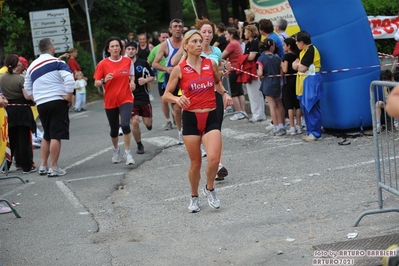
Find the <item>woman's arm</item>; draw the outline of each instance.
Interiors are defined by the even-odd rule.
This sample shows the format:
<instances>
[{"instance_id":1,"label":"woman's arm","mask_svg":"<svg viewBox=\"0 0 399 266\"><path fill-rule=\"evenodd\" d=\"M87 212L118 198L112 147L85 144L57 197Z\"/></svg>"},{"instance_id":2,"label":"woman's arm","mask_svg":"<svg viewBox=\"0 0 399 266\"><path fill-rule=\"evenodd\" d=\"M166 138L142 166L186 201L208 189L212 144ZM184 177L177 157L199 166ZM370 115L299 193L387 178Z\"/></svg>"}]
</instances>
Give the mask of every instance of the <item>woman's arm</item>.
<instances>
[{"instance_id":1,"label":"woman's arm","mask_svg":"<svg viewBox=\"0 0 399 266\"><path fill-rule=\"evenodd\" d=\"M288 61L282 61L281 64L281 68L283 72L283 73L287 73L288 69Z\"/></svg>"},{"instance_id":2,"label":"woman's arm","mask_svg":"<svg viewBox=\"0 0 399 266\"><path fill-rule=\"evenodd\" d=\"M172 71L170 75L169 80L165 89L165 91L162 97L162 100L167 101L165 102L175 103L179 105L179 106L183 108L187 108L190 104L190 99L183 95L179 97L173 95L173 92L176 88L180 79L181 79L181 72L180 67L175 67Z\"/></svg>"}]
</instances>

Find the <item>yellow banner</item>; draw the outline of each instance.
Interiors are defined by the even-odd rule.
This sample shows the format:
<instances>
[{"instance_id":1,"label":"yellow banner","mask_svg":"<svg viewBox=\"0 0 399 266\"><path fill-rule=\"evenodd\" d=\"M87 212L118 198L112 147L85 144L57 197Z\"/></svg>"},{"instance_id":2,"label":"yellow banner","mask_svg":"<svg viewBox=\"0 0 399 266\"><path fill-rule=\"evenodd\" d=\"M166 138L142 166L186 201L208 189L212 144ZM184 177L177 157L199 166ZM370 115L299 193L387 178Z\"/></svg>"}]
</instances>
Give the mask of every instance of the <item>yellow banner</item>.
<instances>
[{"instance_id":1,"label":"yellow banner","mask_svg":"<svg viewBox=\"0 0 399 266\"><path fill-rule=\"evenodd\" d=\"M250 5L252 10L255 14L255 21L259 21L261 19L269 19L275 24L278 18L282 17L283 19L287 20L288 24L286 31L289 36L290 36L296 33L300 30L293 13L288 0L250 0Z\"/></svg>"},{"instance_id":2,"label":"yellow banner","mask_svg":"<svg viewBox=\"0 0 399 266\"><path fill-rule=\"evenodd\" d=\"M0 142L0 165L3 161L4 162L5 157L6 149L8 138L8 125L7 114L4 108L0 108L0 133L1 137Z\"/></svg>"}]
</instances>

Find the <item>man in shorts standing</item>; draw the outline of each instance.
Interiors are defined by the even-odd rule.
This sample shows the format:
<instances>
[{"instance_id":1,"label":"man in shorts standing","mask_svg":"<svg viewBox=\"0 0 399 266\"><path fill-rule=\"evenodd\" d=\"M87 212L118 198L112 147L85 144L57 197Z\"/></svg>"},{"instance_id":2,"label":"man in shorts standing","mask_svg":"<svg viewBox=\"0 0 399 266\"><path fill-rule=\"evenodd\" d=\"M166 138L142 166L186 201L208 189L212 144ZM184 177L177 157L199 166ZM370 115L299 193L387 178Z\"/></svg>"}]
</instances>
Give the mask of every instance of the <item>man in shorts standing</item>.
<instances>
[{"instance_id":1,"label":"man in shorts standing","mask_svg":"<svg viewBox=\"0 0 399 266\"><path fill-rule=\"evenodd\" d=\"M138 46L136 42L131 42L126 45L126 52L127 56L131 59L135 69L135 80L136 88L133 92L134 96L134 102L133 106L131 122L132 126L132 133L135 140L137 144L137 154L144 154L144 147L141 141L141 137L140 122L139 116L143 117L143 122L149 131L152 129L152 107L150 101L148 87L148 83L151 83L154 79L154 74L149 64L146 60L138 58L137 55L138 50Z\"/></svg>"},{"instance_id":2,"label":"man in shorts standing","mask_svg":"<svg viewBox=\"0 0 399 266\"><path fill-rule=\"evenodd\" d=\"M69 120L68 111L74 89L74 76L67 64L63 61L54 57L55 49L53 42L50 38L45 38L40 40L38 46L41 54L29 67L25 79L24 87L28 95L33 95L33 99L36 103L40 118L44 131L44 135L41 144L41 164L39 170L40 175L47 175L50 177L63 176L67 172L58 166L58 161L61 149L61 139L69 139ZM50 156L50 164L48 168L48 160Z\"/></svg>"}]
</instances>

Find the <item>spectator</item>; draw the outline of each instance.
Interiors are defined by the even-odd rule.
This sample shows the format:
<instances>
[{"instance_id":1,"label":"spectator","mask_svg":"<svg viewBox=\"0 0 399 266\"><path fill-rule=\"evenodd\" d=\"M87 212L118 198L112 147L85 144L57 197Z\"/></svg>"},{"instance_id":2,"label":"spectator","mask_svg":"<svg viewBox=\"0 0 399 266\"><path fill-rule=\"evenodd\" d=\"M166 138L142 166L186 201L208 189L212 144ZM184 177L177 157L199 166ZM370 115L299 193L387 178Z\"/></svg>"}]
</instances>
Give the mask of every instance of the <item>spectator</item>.
<instances>
[{"instance_id":1,"label":"spectator","mask_svg":"<svg viewBox=\"0 0 399 266\"><path fill-rule=\"evenodd\" d=\"M240 37L239 37L237 28L232 27L228 27L225 35L229 43L224 51L223 50L222 57L223 59L227 59L230 61L232 69L229 73L229 79L231 94L233 101L234 108L237 113L232 116L230 120L234 121L243 119L248 116L245 111L245 103L244 92L242 86L242 84L237 81L237 76L236 69L239 68L238 64L238 60L242 52L241 46L239 42Z\"/></svg>"},{"instance_id":2,"label":"spectator","mask_svg":"<svg viewBox=\"0 0 399 266\"><path fill-rule=\"evenodd\" d=\"M86 89L87 83L82 72L81 71L77 71L75 74L75 83L76 99L76 103L74 109L76 112L85 111L86 111Z\"/></svg>"},{"instance_id":3,"label":"spectator","mask_svg":"<svg viewBox=\"0 0 399 266\"><path fill-rule=\"evenodd\" d=\"M257 62L258 66L258 70L257 70L259 78L262 80L261 90L266 97L269 107L271 116L275 126L275 129L273 133L277 136L281 136L286 134L284 122L284 110L280 96L281 94L280 77L275 77L274 75L281 75L281 60L275 53L276 43L271 39L266 39L262 42L260 42L259 47L262 53ZM274 77L270 77L271 74Z\"/></svg>"},{"instance_id":4,"label":"spectator","mask_svg":"<svg viewBox=\"0 0 399 266\"><path fill-rule=\"evenodd\" d=\"M33 103L32 99L26 92L24 88L24 78L17 72L21 64L17 55L15 54L10 54L5 58L5 63L8 67L8 71L0 77L0 86L2 93L7 99L9 104L6 108L8 118L8 133L11 152L11 157L18 155L18 163L22 168L24 175L36 171L36 167L32 166L32 159L33 157L32 150L31 131L35 131L36 127L32 111L30 107ZM12 162L7 161L9 170Z\"/></svg>"},{"instance_id":5,"label":"spectator","mask_svg":"<svg viewBox=\"0 0 399 266\"><path fill-rule=\"evenodd\" d=\"M257 74L256 67L256 62L260 54L259 51L259 38L258 40L259 33L257 27L252 24L244 27L244 36L248 41L245 47L244 58L244 64L247 63L248 67L246 67L247 71L253 75L253 76L248 75L248 81L246 82L246 86L251 109L252 117L249 121L254 122L262 121L266 120L265 109L265 104L264 97L262 93L259 89L261 85L259 78L254 78ZM244 76L248 74L243 73Z\"/></svg>"},{"instance_id":6,"label":"spectator","mask_svg":"<svg viewBox=\"0 0 399 266\"><path fill-rule=\"evenodd\" d=\"M50 38L45 38L40 40L38 46L41 54L28 68L24 86L28 96L33 95L33 99L36 103L44 131L44 135L41 144L41 164L39 168L39 174L43 175L47 174L50 177L63 176L67 172L59 167L58 162L61 149L61 139L69 139L69 127L68 106L71 102L74 85L74 78L70 69L66 63L54 57L55 49L53 42ZM50 156L50 166L48 169L48 160Z\"/></svg>"},{"instance_id":7,"label":"spectator","mask_svg":"<svg viewBox=\"0 0 399 266\"><path fill-rule=\"evenodd\" d=\"M282 42L278 35L274 32L274 27L272 22L268 19L261 19L259 22L259 28L260 34L264 36L266 38L272 39L276 44L276 49L275 53L277 53L281 59L284 57L284 53L283 46Z\"/></svg>"},{"instance_id":8,"label":"spectator","mask_svg":"<svg viewBox=\"0 0 399 266\"><path fill-rule=\"evenodd\" d=\"M296 86L296 93L301 102L302 112L306 125L306 136L303 136L303 140L308 142L320 140L322 135L320 100L323 95L322 78L320 73L321 63L320 53L314 45L312 45L310 35L305 31L300 31L296 37L296 42L300 51L299 58L294 61L292 65L294 70L298 71Z\"/></svg>"},{"instance_id":9,"label":"spectator","mask_svg":"<svg viewBox=\"0 0 399 266\"><path fill-rule=\"evenodd\" d=\"M286 30L288 23L286 20L281 17L279 17L276 22L276 24L274 28L282 42L289 37L287 33L286 34Z\"/></svg>"},{"instance_id":10,"label":"spectator","mask_svg":"<svg viewBox=\"0 0 399 266\"><path fill-rule=\"evenodd\" d=\"M385 102L387 101L389 93L392 88L389 88L385 86L383 88L384 97L383 100L384 101L378 100L375 105L376 111L376 127L377 133L380 133L382 128L381 123L381 109L386 107L385 106ZM383 71L382 71L380 75L380 80L383 81L394 81L394 78L392 72L388 69ZM395 120L394 124L396 128L398 126Z\"/></svg>"},{"instance_id":11,"label":"spectator","mask_svg":"<svg viewBox=\"0 0 399 266\"><path fill-rule=\"evenodd\" d=\"M214 44L212 45L218 47L221 51L222 52L224 51L228 43L225 36L226 27L225 27L224 23L221 22L216 25L216 35L218 36Z\"/></svg>"},{"instance_id":12,"label":"spectator","mask_svg":"<svg viewBox=\"0 0 399 266\"><path fill-rule=\"evenodd\" d=\"M297 71L292 68L292 63L297 59L299 52L295 39L291 38L286 38L283 42L283 47L285 54L281 66L283 73L288 75L284 77L284 83L282 91L283 106L287 109L290 122L290 129L286 133L291 135L302 134L301 122L301 118L302 114L299 101L296 96L296 75ZM295 115L296 121L296 126L294 120L294 110L296 111Z\"/></svg>"}]
</instances>

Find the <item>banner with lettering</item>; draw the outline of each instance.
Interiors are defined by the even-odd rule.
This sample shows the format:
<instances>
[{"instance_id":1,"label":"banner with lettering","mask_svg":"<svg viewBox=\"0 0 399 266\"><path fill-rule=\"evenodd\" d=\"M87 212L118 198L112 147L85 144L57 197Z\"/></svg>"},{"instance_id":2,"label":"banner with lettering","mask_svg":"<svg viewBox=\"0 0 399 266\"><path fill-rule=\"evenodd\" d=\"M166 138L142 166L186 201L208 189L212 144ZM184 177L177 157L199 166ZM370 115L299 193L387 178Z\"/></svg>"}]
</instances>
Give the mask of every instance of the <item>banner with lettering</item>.
<instances>
[{"instance_id":1,"label":"banner with lettering","mask_svg":"<svg viewBox=\"0 0 399 266\"><path fill-rule=\"evenodd\" d=\"M278 18L281 17L287 20L288 24L287 31L288 36L294 34L300 30L295 18L288 0L250 0L251 9L255 12L255 21L259 21L261 19L269 19L275 24ZM373 34L374 39L382 39L393 38L395 33L399 27L399 16L369 16L368 18L370 25L371 30Z\"/></svg>"},{"instance_id":2,"label":"banner with lettering","mask_svg":"<svg viewBox=\"0 0 399 266\"><path fill-rule=\"evenodd\" d=\"M368 16L368 18L374 39L381 39L394 38L394 33L398 30L399 26L399 17L397 16Z\"/></svg>"}]
</instances>

